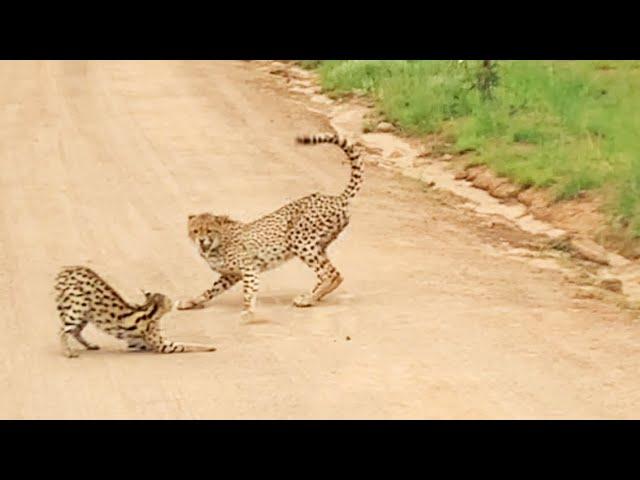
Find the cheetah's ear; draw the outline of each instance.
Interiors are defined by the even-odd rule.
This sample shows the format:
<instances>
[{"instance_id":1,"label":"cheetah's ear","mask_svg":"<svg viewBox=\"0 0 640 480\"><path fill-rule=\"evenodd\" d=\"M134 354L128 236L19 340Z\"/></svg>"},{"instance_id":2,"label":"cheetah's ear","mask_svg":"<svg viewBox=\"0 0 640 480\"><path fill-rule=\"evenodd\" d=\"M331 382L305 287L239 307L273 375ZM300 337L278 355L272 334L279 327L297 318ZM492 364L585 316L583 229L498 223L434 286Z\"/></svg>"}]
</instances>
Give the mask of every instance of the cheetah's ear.
<instances>
[{"instance_id":1,"label":"cheetah's ear","mask_svg":"<svg viewBox=\"0 0 640 480\"><path fill-rule=\"evenodd\" d=\"M217 224L221 225L225 225L229 223L233 223L232 219L227 215L219 215L214 217Z\"/></svg>"},{"instance_id":2,"label":"cheetah's ear","mask_svg":"<svg viewBox=\"0 0 640 480\"><path fill-rule=\"evenodd\" d=\"M191 214L189 215L188 216L188 220L190 221L196 217L196 215L195 214Z\"/></svg>"}]
</instances>

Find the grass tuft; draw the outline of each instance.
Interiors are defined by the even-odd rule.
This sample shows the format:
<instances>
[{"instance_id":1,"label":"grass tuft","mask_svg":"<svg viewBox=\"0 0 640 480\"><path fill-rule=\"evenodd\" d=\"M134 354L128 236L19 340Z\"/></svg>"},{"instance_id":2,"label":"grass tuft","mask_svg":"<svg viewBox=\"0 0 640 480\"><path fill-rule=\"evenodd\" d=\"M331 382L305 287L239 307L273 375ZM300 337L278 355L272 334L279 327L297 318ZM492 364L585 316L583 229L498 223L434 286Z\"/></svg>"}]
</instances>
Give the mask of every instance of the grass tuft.
<instances>
[{"instance_id":1,"label":"grass tuft","mask_svg":"<svg viewBox=\"0 0 640 480\"><path fill-rule=\"evenodd\" d=\"M600 189L608 196L612 217L623 217L633 236L640 237L640 90L640 61L497 61L498 83L493 87L491 99L484 99L475 88L481 61L379 61L306 61L308 68L317 68L324 88L337 96L356 91L364 91L375 99L378 108L385 117L406 132L415 134L444 133L455 137L454 151L471 151L473 163L487 165L495 171L522 185L551 188L558 200L572 198L587 190Z\"/></svg>"}]
</instances>

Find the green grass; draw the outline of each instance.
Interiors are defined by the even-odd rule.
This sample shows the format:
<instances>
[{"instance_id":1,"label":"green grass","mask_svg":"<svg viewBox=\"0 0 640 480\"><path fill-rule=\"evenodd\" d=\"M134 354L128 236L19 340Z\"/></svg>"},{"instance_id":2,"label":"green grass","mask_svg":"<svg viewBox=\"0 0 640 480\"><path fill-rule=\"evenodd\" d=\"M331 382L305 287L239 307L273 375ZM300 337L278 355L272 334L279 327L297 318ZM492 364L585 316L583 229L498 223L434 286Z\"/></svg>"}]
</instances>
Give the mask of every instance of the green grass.
<instances>
[{"instance_id":1,"label":"green grass","mask_svg":"<svg viewBox=\"0 0 640 480\"><path fill-rule=\"evenodd\" d=\"M318 69L325 90L338 95L358 91L371 95L384 116L406 132L413 134L443 133L455 139L454 151L473 151L473 163L489 165L497 173L523 185L550 188L559 199L569 199L587 190L600 189L607 197L611 215L625 220L633 236L640 237L640 61L496 61L499 82L492 91L492 99L483 100L474 85L480 61L305 61L306 67Z\"/></svg>"}]
</instances>

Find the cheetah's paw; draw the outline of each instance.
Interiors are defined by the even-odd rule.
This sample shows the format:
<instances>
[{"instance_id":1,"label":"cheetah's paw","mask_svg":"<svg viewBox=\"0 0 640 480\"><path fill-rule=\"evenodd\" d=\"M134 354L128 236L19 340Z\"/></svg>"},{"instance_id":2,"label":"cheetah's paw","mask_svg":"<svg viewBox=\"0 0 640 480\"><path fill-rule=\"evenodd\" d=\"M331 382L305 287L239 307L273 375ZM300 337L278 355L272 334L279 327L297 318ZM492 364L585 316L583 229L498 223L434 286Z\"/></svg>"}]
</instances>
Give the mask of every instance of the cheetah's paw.
<instances>
[{"instance_id":1,"label":"cheetah's paw","mask_svg":"<svg viewBox=\"0 0 640 480\"><path fill-rule=\"evenodd\" d=\"M245 310L240 313L241 323L246 324L251 323L255 318L255 314L253 311Z\"/></svg>"},{"instance_id":2,"label":"cheetah's paw","mask_svg":"<svg viewBox=\"0 0 640 480\"><path fill-rule=\"evenodd\" d=\"M308 294L303 294L298 296L294 299L293 304L297 307L309 307L315 305L316 302L313 296Z\"/></svg>"},{"instance_id":3,"label":"cheetah's paw","mask_svg":"<svg viewBox=\"0 0 640 480\"><path fill-rule=\"evenodd\" d=\"M177 302L176 306L178 310L200 309L204 308L204 304L198 303L192 300L181 300Z\"/></svg>"}]
</instances>

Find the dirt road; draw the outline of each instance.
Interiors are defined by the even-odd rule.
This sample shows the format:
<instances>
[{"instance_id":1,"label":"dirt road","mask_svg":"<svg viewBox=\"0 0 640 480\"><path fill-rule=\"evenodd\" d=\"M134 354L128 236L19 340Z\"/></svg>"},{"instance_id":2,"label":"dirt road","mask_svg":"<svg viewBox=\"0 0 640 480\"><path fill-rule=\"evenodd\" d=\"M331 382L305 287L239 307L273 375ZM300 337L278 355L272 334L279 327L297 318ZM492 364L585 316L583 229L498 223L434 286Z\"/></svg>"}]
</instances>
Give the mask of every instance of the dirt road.
<instances>
[{"instance_id":1,"label":"dirt road","mask_svg":"<svg viewBox=\"0 0 640 480\"><path fill-rule=\"evenodd\" d=\"M329 252L346 281L315 309L296 309L290 304L295 295L313 286L314 274L297 260L263 276L257 310L264 323L240 326L241 290L237 287L202 310L171 313L164 321L166 334L175 339L216 344L218 352L167 356L124 352L122 345L88 326L86 337L103 347L71 361L60 354L51 278L61 264L92 265L131 301L142 301L138 288L164 292L176 299L199 293L216 279L187 241L186 215L210 210L248 221L310 191L340 192L349 172L340 149L330 146L304 147L294 145L295 134L328 130L326 121L270 87L266 75L247 62L0 62L0 417L12 419L394 418L640 418L640 331L617 307L592 299L578 299L559 273L511 257L469 215L462 215L437 192L369 165L363 189L354 203L351 223Z\"/></svg>"}]
</instances>

